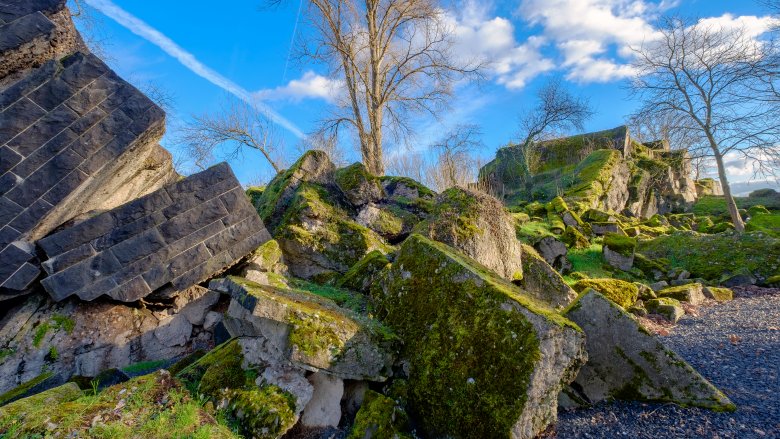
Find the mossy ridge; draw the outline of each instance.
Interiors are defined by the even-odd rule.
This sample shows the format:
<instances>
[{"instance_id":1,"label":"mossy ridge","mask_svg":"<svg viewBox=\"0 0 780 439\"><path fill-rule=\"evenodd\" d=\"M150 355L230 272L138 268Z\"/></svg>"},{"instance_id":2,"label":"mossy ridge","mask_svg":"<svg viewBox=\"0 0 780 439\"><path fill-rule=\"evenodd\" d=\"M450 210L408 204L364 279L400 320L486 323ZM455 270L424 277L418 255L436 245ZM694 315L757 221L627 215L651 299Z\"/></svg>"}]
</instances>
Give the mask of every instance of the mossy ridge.
<instances>
[{"instance_id":1,"label":"mossy ridge","mask_svg":"<svg viewBox=\"0 0 780 439\"><path fill-rule=\"evenodd\" d=\"M413 233L424 233L429 229L433 232L434 236L438 235L437 231L441 228L447 229L442 231L445 235L454 230L458 239L467 240L485 232L476 224L481 213L477 199L462 189L454 187L441 193L433 210L433 219L423 221L415 226Z\"/></svg>"},{"instance_id":2,"label":"mossy ridge","mask_svg":"<svg viewBox=\"0 0 780 439\"><path fill-rule=\"evenodd\" d=\"M58 401L45 392L23 400L0 410L0 429L10 437L65 437L75 432L82 438L127 437L152 437L164 439L185 437L198 438L239 438L230 429L217 423L214 417L205 411L199 402L195 401L181 384L166 373L156 373L135 378L127 382L110 387L96 395L81 395L73 382L51 391L64 390ZM124 401L124 405L118 405L119 400ZM102 421L95 424L94 419Z\"/></svg>"},{"instance_id":3,"label":"mossy ridge","mask_svg":"<svg viewBox=\"0 0 780 439\"><path fill-rule=\"evenodd\" d=\"M210 398L215 398L219 397L221 389L228 388L242 388L253 385L257 375L257 371L245 367L243 353L238 339L233 338L216 347L194 362L180 371L176 376L183 381L189 390L194 394Z\"/></svg>"},{"instance_id":4,"label":"mossy ridge","mask_svg":"<svg viewBox=\"0 0 780 439\"><path fill-rule=\"evenodd\" d=\"M623 256L629 257L634 255L637 243L637 239L619 234L611 233L607 233L603 239L603 245L613 251Z\"/></svg>"},{"instance_id":5,"label":"mossy ridge","mask_svg":"<svg viewBox=\"0 0 780 439\"><path fill-rule=\"evenodd\" d=\"M382 301L387 323L396 328L405 340L415 340L406 347L410 363L409 395L412 409L428 431L435 435L455 435L459 437L495 437L507 434L525 406L527 388L534 365L540 356L539 343L531 324L521 313L501 307L514 301L559 325L580 330L576 325L519 292L516 288L474 261L449 247L413 234L404 244L383 288L390 295ZM520 359L515 352L526 352ZM475 345L486 349L474 350ZM408 269L412 275L402 274ZM427 294L415 294L419 290ZM383 293L377 292L381 300Z\"/></svg>"},{"instance_id":6,"label":"mossy ridge","mask_svg":"<svg viewBox=\"0 0 780 439\"><path fill-rule=\"evenodd\" d=\"M710 235L689 231L679 231L669 235L661 236L651 240L643 240L638 243L638 251L648 257L667 259L672 267L685 269L690 272L692 277L716 281L726 274L746 270L757 276L760 281L777 273L778 267L776 261L780 261L780 240L762 233L752 232L742 234L732 233L725 233Z\"/></svg>"},{"instance_id":7,"label":"mossy ridge","mask_svg":"<svg viewBox=\"0 0 780 439\"><path fill-rule=\"evenodd\" d=\"M363 402L357 414L347 439L363 439L367 437L374 439L412 439L411 435L405 433L407 420L405 412L397 405L393 399L368 389L365 394Z\"/></svg>"},{"instance_id":8,"label":"mossy ridge","mask_svg":"<svg viewBox=\"0 0 780 439\"><path fill-rule=\"evenodd\" d=\"M386 267L391 263L384 254L375 250L368 254L354 265L337 281L336 286L363 292L368 292L373 279Z\"/></svg>"},{"instance_id":9,"label":"mossy ridge","mask_svg":"<svg viewBox=\"0 0 780 439\"><path fill-rule=\"evenodd\" d=\"M12 389L0 395L0 406L4 405L21 397L53 376L52 372L48 371L42 373Z\"/></svg>"},{"instance_id":10,"label":"mossy ridge","mask_svg":"<svg viewBox=\"0 0 780 439\"><path fill-rule=\"evenodd\" d=\"M572 286L574 290L580 293L589 289L593 289L600 293L616 304L624 308L628 308L638 300L639 292L638 287L632 283L616 279L605 278L603 279L586 279L578 281Z\"/></svg>"},{"instance_id":11,"label":"mossy ridge","mask_svg":"<svg viewBox=\"0 0 780 439\"><path fill-rule=\"evenodd\" d=\"M361 185L368 184L374 185L377 189L381 191L381 184L379 178L369 173L363 164L359 162L353 164L337 170L334 175L336 184L346 193L360 188Z\"/></svg>"}]
</instances>

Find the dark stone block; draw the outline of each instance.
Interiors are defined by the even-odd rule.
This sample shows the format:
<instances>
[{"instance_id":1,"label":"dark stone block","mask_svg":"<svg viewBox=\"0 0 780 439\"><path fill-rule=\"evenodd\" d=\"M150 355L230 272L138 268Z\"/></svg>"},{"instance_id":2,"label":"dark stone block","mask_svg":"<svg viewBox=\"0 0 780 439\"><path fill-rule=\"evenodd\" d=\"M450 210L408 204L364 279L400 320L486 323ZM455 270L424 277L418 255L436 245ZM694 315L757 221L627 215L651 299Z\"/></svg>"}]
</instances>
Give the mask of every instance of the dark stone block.
<instances>
[{"instance_id":1,"label":"dark stone block","mask_svg":"<svg viewBox=\"0 0 780 439\"><path fill-rule=\"evenodd\" d=\"M212 256L203 244L199 244L176 256L167 263L167 270L170 274L171 278L175 278L187 272L191 267L206 261Z\"/></svg>"},{"instance_id":2,"label":"dark stone block","mask_svg":"<svg viewBox=\"0 0 780 439\"><path fill-rule=\"evenodd\" d=\"M99 237L108 233L117 226L115 219L110 212L106 212L88 219L72 227L64 229L41 239L37 243L44 251L48 257L53 257L91 241Z\"/></svg>"},{"instance_id":3,"label":"dark stone block","mask_svg":"<svg viewBox=\"0 0 780 439\"><path fill-rule=\"evenodd\" d=\"M47 192L46 192L42 198L48 202L54 205L58 204L77 188L85 181L87 180L88 176L80 170L77 169L69 173L69 174Z\"/></svg>"},{"instance_id":4,"label":"dark stone block","mask_svg":"<svg viewBox=\"0 0 780 439\"><path fill-rule=\"evenodd\" d=\"M141 218L135 221L128 223L119 225L108 233L95 239L92 243L97 251L103 251L121 243L135 236L153 228L165 219L158 213L152 213L152 214Z\"/></svg>"},{"instance_id":5,"label":"dark stone block","mask_svg":"<svg viewBox=\"0 0 780 439\"><path fill-rule=\"evenodd\" d=\"M33 102L26 98L22 98L6 109L0 115L0 144L4 144L24 130L40 118L45 115L45 111Z\"/></svg>"},{"instance_id":6,"label":"dark stone block","mask_svg":"<svg viewBox=\"0 0 780 439\"><path fill-rule=\"evenodd\" d=\"M163 224L159 228L161 233L169 244L195 232L203 227L226 216L227 212L217 198L201 205L198 209L193 209L188 211L181 215L177 216Z\"/></svg>"},{"instance_id":7,"label":"dark stone block","mask_svg":"<svg viewBox=\"0 0 780 439\"><path fill-rule=\"evenodd\" d=\"M66 0L20 0L16 1L4 2L0 11L0 19L6 22L10 22L22 17L39 11L48 14L56 12L64 8Z\"/></svg>"},{"instance_id":8,"label":"dark stone block","mask_svg":"<svg viewBox=\"0 0 780 439\"><path fill-rule=\"evenodd\" d=\"M165 242L156 229L152 229L144 232L122 242L110 248L110 250L121 264L129 264L143 257L148 256L159 250L165 246Z\"/></svg>"},{"instance_id":9,"label":"dark stone block","mask_svg":"<svg viewBox=\"0 0 780 439\"><path fill-rule=\"evenodd\" d=\"M60 77L64 82L68 84L75 90L81 89L89 84L109 71L109 69L96 55L79 52L67 58L67 63L63 63L66 67Z\"/></svg>"},{"instance_id":10,"label":"dark stone block","mask_svg":"<svg viewBox=\"0 0 780 439\"><path fill-rule=\"evenodd\" d=\"M237 181L233 181L229 179L225 179L217 182L211 186L198 192L182 192L174 193L178 195L174 203L163 211L167 218L171 218L184 213L191 209L199 206L205 202L214 198L237 187Z\"/></svg>"},{"instance_id":11,"label":"dark stone block","mask_svg":"<svg viewBox=\"0 0 780 439\"><path fill-rule=\"evenodd\" d=\"M164 126L165 122L165 112L157 106L153 106L141 115L133 117L134 121L129 128L130 131L139 136L147 131L152 127L157 126Z\"/></svg>"},{"instance_id":12,"label":"dark stone block","mask_svg":"<svg viewBox=\"0 0 780 439\"><path fill-rule=\"evenodd\" d=\"M120 107L124 113L134 120L144 120L144 113L157 106L152 101L136 89L133 89L134 93L121 103ZM161 113L163 118L165 113Z\"/></svg>"},{"instance_id":13,"label":"dark stone block","mask_svg":"<svg viewBox=\"0 0 780 439\"><path fill-rule=\"evenodd\" d=\"M4 248L8 245L17 240L21 233L11 227L6 225L0 229L0 249Z\"/></svg>"},{"instance_id":14,"label":"dark stone block","mask_svg":"<svg viewBox=\"0 0 780 439\"><path fill-rule=\"evenodd\" d=\"M0 177L0 196L1 196L9 192L16 187L18 181L21 181L21 179L11 172L7 172Z\"/></svg>"},{"instance_id":15,"label":"dark stone block","mask_svg":"<svg viewBox=\"0 0 780 439\"><path fill-rule=\"evenodd\" d=\"M99 104L100 108L109 113L116 109L121 107L123 103L136 94L139 93L134 87L126 83L122 83L114 93L105 100Z\"/></svg>"},{"instance_id":16,"label":"dark stone block","mask_svg":"<svg viewBox=\"0 0 780 439\"><path fill-rule=\"evenodd\" d=\"M7 197L21 206L29 206L37 199L69 174L83 161L83 158L71 150L66 149L39 168L39 170L31 175L7 194Z\"/></svg>"},{"instance_id":17,"label":"dark stone block","mask_svg":"<svg viewBox=\"0 0 780 439\"><path fill-rule=\"evenodd\" d=\"M53 138L27 156L27 158L14 168L13 172L23 178L27 178L29 176L60 152L73 143L79 136L69 129L65 129ZM24 133L16 139L26 136ZM16 149L22 149L21 145Z\"/></svg>"},{"instance_id":18,"label":"dark stone block","mask_svg":"<svg viewBox=\"0 0 780 439\"><path fill-rule=\"evenodd\" d=\"M34 91L26 96L47 111L50 111L63 103L77 92L71 85L64 81L59 77L55 77Z\"/></svg>"},{"instance_id":19,"label":"dark stone block","mask_svg":"<svg viewBox=\"0 0 780 439\"><path fill-rule=\"evenodd\" d=\"M76 121L70 126L70 129L79 135L83 134L93 127L107 116L107 113L101 109L96 107Z\"/></svg>"},{"instance_id":20,"label":"dark stone block","mask_svg":"<svg viewBox=\"0 0 780 439\"><path fill-rule=\"evenodd\" d=\"M115 208L111 213L116 220L117 224L127 224L138 220L153 213L161 210L173 202L166 192L162 190L159 190Z\"/></svg>"},{"instance_id":21,"label":"dark stone block","mask_svg":"<svg viewBox=\"0 0 780 439\"><path fill-rule=\"evenodd\" d=\"M5 197L0 197L0 225L5 225L9 223L18 215L23 212L23 208Z\"/></svg>"},{"instance_id":22,"label":"dark stone block","mask_svg":"<svg viewBox=\"0 0 780 439\"><path fill-rule=\"evenodd\" d=\"M118 287L118 284L114 281L113 277L104 277L91 284L87 285L76 293L81 300L86 300L88 301L96 299L101 296L104 295Z\"/></svg>"},{"instance_id":23,"label":"dark stone block","mask_svg":"<svg viewBox=\"0 0 780 439\"><path fill-rule=\"evenodd\" d=\"M13 244L10 244L0 251L0 261L3 261L0 265L0 281L3 281L7 279L20 267L25 263L35 258L34 256Z\"/></svg>"},{"instance_id":24,"label":"dark stone block","mask_svg":"<svg viewBox=\"0 0 780 439\"><path fill-rule=\"evenodd\" d=\"M24 156L29 156L42 145L54 138L74 122L78 119L78 115L65 106L58 106L33 124L14 139L7 144L9 146Z\"/></svg>"},{"instance_id":25,"label":"dark stone block","mask_svg":"<svg viewBox=\"0 0 780 439\"><path fill-rule=\"evenodd\" d=\"M7 107L20 99L28 93L40 86L54 76L57 70L57 62L53 60L49 61L39 68L34 70L30 73L0 93L0 111L4 111Z\"/></svg>"},{"instance_id":26,"label":"dark stone block","mask_svg":"<svg viewBox=\"0 0 780 439\"><path fill-rule=\"evenodd\" d=\"M32 41L36 38L50 36L55 29L55 25L46 17L43 14L39 13L30 14L12 22L0 26L0 54L12 50L18 49L24 44Z\"/></svg>"},{"instance_id":27,"label":"dark stone block","mask_svg":"<svg viewBox=\"0 0 780 439\"><path fill-rule=\"evenodd\" d=\"M165 270L165 264L170 254L166 247L161 250L144 257L124 267L112 276L117 284L122 284L129 281L135 277L142 276L150 287L153 290L166 283L169 276ZM162 277L162 282L156 286L149 282L150 279L154 280L155 276L147 276L152 272L156 272L156 276Z\"/></svg>"},{"instance_id":28,"label":"dark stone block","mask_svg":"<svg viewBox=\"0 0 780 439\"><path fill-rule=\"evenodd\" d=\"M24 233L28 232L33 229L38 222L54 207L44 200L37 200L21 214L14 219L10 224L10 226Z\"/></svg>"},{"instance_id":29,"label":"dark stone block","mask_svg":"<svg viewBox=\"0 0 780 439\"><path fill-rule=\"evenodd\" d=\"M92 110L114 92L116 88L116 84L102 77L96 79L93 83L83 89L78 93L67 100L65 104L78 114L82 116Z\"/></svg>"},{"instance_id":30,"label":"dark stone block","mask_svg":"<svg viewBox=\"0 0 780 439\"><path fill-rule=\"evenodd\" d=\"M104 252L71 266L64 270L42 280L43 285L56 301L61 300L77 292L86 286L119 270L122 267L112 254Z\"/></svg>"},{"instance_id":31,"label":"dark stone block","mask_svg":"<svg viewBox=\"0 0 780 439\"><path fill-rule=\"evenodd\" d=\"M177 198L181 195L188 194L213 194L211 188L225 180L232 180L236 186L240 186L232 171L227 163L222 162L189 178L181 180L165 188L172 198ZM199 195L200 200L213 198L213 196Z\"/></svg>"},{"instance_id":32,"label":"dark stone block","mask_svg":"<svg viewBox=\"0 0 780 439\"><path fill-rule=\"evenodd\" d=\"M46 273L51 274L61 271L81 261L91 257L96 254L95 250L88 244L84 244L80 246L59 255L44 262L42 266Z\"/></svg>"},{"instance_id":33,"label":"dark stone block","mask_svg":"<svg viewBox=\"0 0 780 439\"><path fill-rule=\"evenodd\" d=\"M171 281L174 288L178 290L183 290L193 285L206 280L211 276L222 271L231 265L233 261L232 257L226 252L214 256L206 261Z\"/></svg>"},{"instance_id":34,"label":"dark stone block","mask_svg":"<svg viewBox=\"0 0 780 439\"><path fill-rule=\"evenodd\" d=\"M256 249L268 240L265 233L257 233L245 239L241 242L230 248L230 253L234 260L238 260L244 257Z\"/></svg>"},{"instance_id":35,"label":"dark stone block","mask_svg":"<svg viewBox=\"0 0 780 439\"><path fill-rule=\"evenodd\" d=\"M138 277L118 287L108 294L110 295L118 300L126 302L131 302L136 301L150 294L152 291L143 279L142 277Z\"/></svg>"},{"instance_id":36,"label":"dark stone block","mask_svg":"<svg viewBox=\"0 0 780 439\"><path fill-rule=\"evenodd\" d=\"M2 288L6 288L12 290L21 291L29 289L40 274L40 270L36 265L26 262L9 278L1 285Z\"/></svg>"},{"instance_id":37,"label":"dark stone block","mask_svg":"<svg viewBox=\"0 0 780 439\"><path fill-rule=\"evenodd\" d=\"M118 116L112 113L101 120L101 121L85 132L74 146L74 148L81 155L87 158L99 150L105 147L123 128L122 126L115 126L114 123Z\"/></svg>"},{"instance_id":38,"label":"dark stone block","mask_svg":"<svg viewBox=\"0 0 780 439\"><path fill-rule=\"evenodd\" d=\"M10 170L17 164L22 160L22 156L12 150L6 146L2 146L0 149L0 175Z\"/></svg>"}]
</instances>

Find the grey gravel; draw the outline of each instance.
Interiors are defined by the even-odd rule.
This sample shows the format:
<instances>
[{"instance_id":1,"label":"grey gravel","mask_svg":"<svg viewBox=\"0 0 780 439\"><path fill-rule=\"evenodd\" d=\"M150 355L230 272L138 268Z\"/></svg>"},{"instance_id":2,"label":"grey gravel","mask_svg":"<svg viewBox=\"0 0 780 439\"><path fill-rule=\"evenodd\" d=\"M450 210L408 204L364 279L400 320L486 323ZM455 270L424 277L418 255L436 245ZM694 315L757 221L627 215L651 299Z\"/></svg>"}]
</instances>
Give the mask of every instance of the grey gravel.
<instances>
[{"instance_id":1,"label":"grey gravel","mask_svg":"<svg viewBox=\"0 0 780 439\"><path fill-rule=\"evenodd\" d=\"M709 303L698 308L698 316L685 316L663 341L682 356L704 376L721 389L739 407L735 413L715 413L704 409L684 408L669 404L615 402L583 410L563 411L559 412L559 422L549 437L564 438L741 438L780 438L780 289L759 289L755 288L735 291L735 301L721 304Z\"/></svg>"}]
</instances>

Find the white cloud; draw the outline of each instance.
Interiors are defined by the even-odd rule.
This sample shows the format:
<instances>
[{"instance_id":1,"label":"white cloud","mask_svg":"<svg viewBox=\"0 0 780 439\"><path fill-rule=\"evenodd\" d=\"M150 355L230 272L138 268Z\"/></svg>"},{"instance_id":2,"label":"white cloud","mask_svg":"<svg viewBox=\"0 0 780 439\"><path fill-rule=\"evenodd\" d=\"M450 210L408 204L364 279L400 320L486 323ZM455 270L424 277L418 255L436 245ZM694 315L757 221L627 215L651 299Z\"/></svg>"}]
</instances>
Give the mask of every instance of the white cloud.
<instances>
[{"instance_id":1,"label":"white cloud","mask_svg":"<svg viewBox=\"0 0 780 439\"><path fill-rule=\"evenodd\" d=\"M259 90L253 94L258 98L265 100L287 100L295 102L299 102L304 99L322 99L330 102L334 102L341 92L343 88L343 83L317 74L311 71L306 71L300 79L293 79L286 85L270 89Z\"/></svg>"},{"instance_id":2,"label":"white cloud","mask_svg":"<svg viewBox=\"0 0 780 439\"><path fill-rule=\"evenodd\" d=\"M258 102L247 90L200 62L192 53L188 52L162 33L118 6L109 0L86 0L87 4L98 10L135 34L145 39L176 59L189 70L220 88L230 93L249 104L254 105L275 123L285 128L299 138L304 138L305 134L293 123L262 102Z\"/></svg>"},{"instance_id":3,"label":"white cloud","mask_svg":"<svg viewBox=\"0 0 780 439\"><path fill-rule=\"evenodd\" d=\"M517 41L515 34L515 26L510 20L502 17L491 17L486 10L480 8L473 2L468 2L457 16L451 11L446 17L454 32L456 53L463 61L480 61L485 63L496 81L511 89L523 88L529 80L541 73L551 70L555 67L554 62L542 55L542 49L547 43L547 39L540 36L532 36L524 42Z\"/></svg>"}]
</instances>

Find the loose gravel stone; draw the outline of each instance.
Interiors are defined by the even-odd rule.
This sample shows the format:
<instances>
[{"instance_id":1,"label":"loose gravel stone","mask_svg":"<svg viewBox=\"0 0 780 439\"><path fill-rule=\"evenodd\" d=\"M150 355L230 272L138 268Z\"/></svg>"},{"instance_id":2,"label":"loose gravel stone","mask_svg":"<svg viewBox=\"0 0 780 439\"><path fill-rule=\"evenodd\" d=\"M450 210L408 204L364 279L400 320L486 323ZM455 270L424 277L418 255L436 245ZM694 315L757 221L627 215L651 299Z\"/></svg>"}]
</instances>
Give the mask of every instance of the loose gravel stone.
<instances>
[{"instance_id":1,"label":"loose gravel stone","mask_svg":"<svg viewBox=\"0 0 780 439\"><path fill-rule=\"evenodd\" d=\"M671 330L671 334L662 338L665 344L677 352L705 377L722 390L739 407L735 413L716 413L701 409L680 407L675 405L634 402L616 402L582 410L560 411L558 423L551 437L564 438L720 438L780 438L780 289L754 289L739 292L735 287L735 301L718 304L710 302L698 308L698 315L687 315Z\"/></svg>"}]
</instances>

